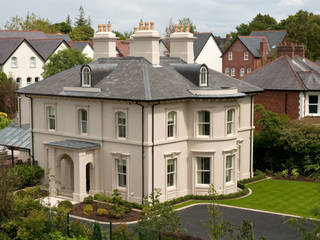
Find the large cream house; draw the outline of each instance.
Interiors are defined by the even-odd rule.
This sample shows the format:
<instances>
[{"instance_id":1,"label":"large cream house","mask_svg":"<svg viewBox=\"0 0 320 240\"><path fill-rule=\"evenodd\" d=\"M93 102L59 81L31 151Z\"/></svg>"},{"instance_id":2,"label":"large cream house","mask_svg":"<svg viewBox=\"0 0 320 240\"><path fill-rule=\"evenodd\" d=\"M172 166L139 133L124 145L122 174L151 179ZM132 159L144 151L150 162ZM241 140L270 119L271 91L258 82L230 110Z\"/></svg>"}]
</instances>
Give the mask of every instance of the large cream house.
<instances>
[{"instance_id":1,"label":"large cream house","mask_svg":"<svg viewBox=\"0 0 320 240\"><path fill-rule=\"evenodd\" d=\"M144 196L151 193L155 188L160 188L162 193L161 201L189 194L207 194L210 184L214 184L218 193L231 193L237 191L237 180L251 177L253 173L252 157L253 121L253 98L261 89L208 68L205 64L194 64L193 42L194 36L189 32L175 32L170 35L171 58L159 56L159 34L154 28L154 24L141 24L131 38L130 57L116 57L116 38L108 25L108 30L95 33L93 41L95 46L94 61L89 64L72 68L39 82L18 90L20 97L29 100L30 106L22 104L32 114L22 114L21 119L22 123L31 122L32 144L32 157L53 178L50 182L50 193L69 196L78 202L89 194L105 191L109 193L115 188L119 189L125 199L130 201L141 202Z\"/></svg>"}]
</instances>

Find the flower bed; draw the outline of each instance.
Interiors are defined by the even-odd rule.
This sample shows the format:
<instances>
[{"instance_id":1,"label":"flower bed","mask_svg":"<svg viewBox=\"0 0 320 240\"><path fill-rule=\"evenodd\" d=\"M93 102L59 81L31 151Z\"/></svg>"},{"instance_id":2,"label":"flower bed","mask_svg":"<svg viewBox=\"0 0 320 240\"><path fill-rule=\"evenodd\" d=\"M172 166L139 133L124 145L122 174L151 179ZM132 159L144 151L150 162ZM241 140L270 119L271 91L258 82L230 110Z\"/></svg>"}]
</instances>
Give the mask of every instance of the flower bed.
<instances>
[{"instance_id":1,"label":"flower bed","mask_svg":"<svg viewBox=\"0 0 320 240\"><path fill-rule=\"evenodd\" d=\"M112 221L113 222L126 222L137 221L139 217L139 212L135 210L130 210L129 212L125 212L122 216L119 217L115 217L110 214L112 210L112 205L107 203L102 203L94 201L93 202L89 204L83 202L73 205L73 209L70 213L70 214L81 217L86 218L92 219L100 221L108 222ZM87 206L92 206L92 211L90 209L91 207L87 207ZM101 210L101 209L105 209L106 211Z\"/></svg>"}]
</instances>

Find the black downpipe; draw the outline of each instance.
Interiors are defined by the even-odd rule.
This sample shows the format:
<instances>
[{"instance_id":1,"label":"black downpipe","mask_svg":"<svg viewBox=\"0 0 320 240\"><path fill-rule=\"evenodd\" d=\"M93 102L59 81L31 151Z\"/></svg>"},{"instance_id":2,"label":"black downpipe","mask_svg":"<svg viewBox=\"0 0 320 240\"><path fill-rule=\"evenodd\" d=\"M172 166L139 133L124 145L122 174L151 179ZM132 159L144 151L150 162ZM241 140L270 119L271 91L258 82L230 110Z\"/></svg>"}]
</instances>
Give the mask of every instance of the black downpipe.
<instances>
[{"instance_id":1,"label":"black downpipe","mask_svg":"<svg viewBox=\"0 0 320 240\"><path fill-rule=\"evenodd\" d=\"M141 104L136 102L137 105L141 106L142 110L141 109L142 117L142 142L141 146L142 158L142 204L144 201L144 194L145 196L144 187L144 154L145 156L144 151L144 105Z\"/></svg>"},{"instance_id":2,"label":"black downpipe","mask_svg":"<svg viewBox=\"0 0 320 240\"><path fill-rule=\"evenodd\" d=\"M31 131L31 144L32 148L31 155L31 159L32 161L31 162L33 166L35 164L34 157L34 140L33 125L33 101L32 97L25 96L30 99L31 107L31 127L30 125Z\"/></svg>"},{"instance_id":3,"label":"black downpipe","mask_svg":"<svg viewBox=\"0 0 320 240\"><path fill-rule=\"evenodd\" d=\"M288 98L288 94L289 93L285 92L285 114L287 114L287 104Z\"/></svg>"},{"instance_id":4,"label":"black downpipe","mask_svg":"<svg viewBox=\"0 0 320 240\"><path fill-rule=\"evenodd\" d=\"M251 96L250 112L250 177L253 177L252 170L252 145L253 147L252 142L252 136L253 120L253 96Z\"/></svg>"},{"instance_id":5,"label":"black downpipe","mask_svg":"<svg viewBox=\"0 0 320 240\"><path fill-rule=\"evenodd\" d=\"M21 98L19 95L18 99L18 103L19 113L18 111L19 117L19 125L20 129L22 125L21 122Z\"/></svg>"}]
</instances>

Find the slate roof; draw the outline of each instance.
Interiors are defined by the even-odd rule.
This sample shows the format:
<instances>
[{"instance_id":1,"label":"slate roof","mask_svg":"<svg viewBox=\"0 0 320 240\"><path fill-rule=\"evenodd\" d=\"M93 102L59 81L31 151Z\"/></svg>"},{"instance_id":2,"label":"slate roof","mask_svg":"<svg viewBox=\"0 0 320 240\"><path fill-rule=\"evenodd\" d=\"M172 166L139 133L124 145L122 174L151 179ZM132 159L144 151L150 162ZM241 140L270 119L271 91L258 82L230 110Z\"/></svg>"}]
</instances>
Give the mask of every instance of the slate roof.
<instances>
[{"instance_id":1,"label":"slate roof","mask_svg":"<svg viewBox=\"0 0 320 240\"><path fill-rule=\"evenodd\" d=\"M22 43L24 40L25 39L21 39L17 38L18 39L0 39L0 65L3 65L14 52Z\"/></svg>"},{"instance_id":2,"label":"slate roof","mask_svg":"<svg viewBox=\"0 0 320 240\"><path fill-rule=\"evenodd\" d=\"M293 59L288 56L281 56L281 57L263 67L256 70L244 77L243 80L248 83L253 84L262 88L266 90L295 90L299 91L316 90L320 90L320 66L317 64L305 58L301 58L300 56L295 56Z\"/></svg>"},{"instance_id":3,"label":"slate roof","mask_svg":"<svg viewBox=\"0 0 320 240\"><path fill-rule=\"evenodd\" d=\"M30 43L33 47L45 61L46 61L63 42L68 46L69 46L67 42L66 42L62 39L32 39L34 40L29 40Z\"/></svg>"},{"instance_id":4,"label":"slate roof","mask_svg":"<svg viewBox=\"0 0 320 240\"><path fill-rule=\"evenodd\" d=\"M0 30L0 38L24 38L29 40L30 39L40 39L47 38L47 36L45 33L36 31L24 31L6 30Z\"/></svg>"},{"instance_id":5,"label":"slate roof","mask_svg":"<svg viewBox=\"0 0 320 240\"><path fill-rule=\"evenodd\" d=\"M189 90L206 89L214 89L221 90L227 87L232 88L237 88L239 93L252 93L261 92L262 89L252 85L225 75L219 72L209 69L208 80L208 87L199 87L187 78L183 73L177 71L173 63L177 65L186 65L180 58L173 58L161 57L161 66L154 66L143 57L122 57L120 58L108 58L100 59L87 65L91 68L99 69L98 77L94 77L94 88L100 88L102 92L90 92L65 90L64 87L80 87L80 70L82 66L77 66L50 77L39 82L17 90L17 93L24 94L77 97L86 98L108 99L138 101L153 101L175 99L202 98L218 98L222 96L212 96L194 95ZM199 64L191 64L199 66Z\"/></svg>"},{"instance_id":6,"label":"slate roof","mask_svg":"<svg viewBox=\"0 0 320 240\"><path fill-rule=\"evenodd\" d=\"M227 38L216 37L215 39L220 49L222 47L226 44L227 41Z\"/></svg>"},{"instance_id":7,"label":"slate roof","mask_svg":"<svg viewBox=\"0 0 320 240\"><path fill-rule=\"evenodd\" d=\"M0 130L0 145L8 147L11 147L19 149L30 149L31 147L31 143L30 141L31 137L30 130L25 128L13 127L7 127L5 128Z\"/></svg>"},{"instance_id":8,"label":"slate roof","mask_svg":"<svg viewBox=\"0 0 320 240\"><path fill-rule=\"evenodd\" d=\"M266 37L267 41L269 45L269 49L273 49L277 47L285 38L287 34L288 33L284 30L268 30L264 31L252 31L250 35L251 36Z\"/></svg>"},{"instance_id":9,"label":"slate roof","mask_svg":"<svg viewBox=\"0 0 320 240\"><path fill-rule=\"evenodd\" d=\"M48 33L46 34L47 38L52 39L63 39L67 42L71 42L72 40L69 36L68 34L64 34L60 33L50 34Z\"/></svg>"},{"instance_id":10,"label":"slate roof","mask_svg":"<svg viewBox=\"0 0 320 240\"><path fill-rule=\"evenodd\" d=\"M68 148L72 149L81 150L90 149L100 147L100 144L91 142L75 140L65 140L61 141L57 141L48 143L46 144L52 146L57 147Z\"/></svg>"},{"instance_id":11,"label":"slate roof","mask_svg":"<svg viewBox=\"0 0 320 240\"><path fill-rule=\"evenodd\" d=\"M260 50L260 42L262 41L263 37L255 37L243 36L239 36L238 38L250 52L254 57L258 58L262 57L262 54ZM268 50L270 50L269 47Z\"/></svg>"},{"instance_id":12,"label":"slate roof","mask_svg":"<svg viewBox=\"0 0 320 240\"><path fill-rule=\"evenodd\" d=\"M83 51L84 48L88 45L90 45L91 48L93 48L90 42L88 41L72 41L68 43L74 48L78 50Z\"/></svg>"}]
</instances>

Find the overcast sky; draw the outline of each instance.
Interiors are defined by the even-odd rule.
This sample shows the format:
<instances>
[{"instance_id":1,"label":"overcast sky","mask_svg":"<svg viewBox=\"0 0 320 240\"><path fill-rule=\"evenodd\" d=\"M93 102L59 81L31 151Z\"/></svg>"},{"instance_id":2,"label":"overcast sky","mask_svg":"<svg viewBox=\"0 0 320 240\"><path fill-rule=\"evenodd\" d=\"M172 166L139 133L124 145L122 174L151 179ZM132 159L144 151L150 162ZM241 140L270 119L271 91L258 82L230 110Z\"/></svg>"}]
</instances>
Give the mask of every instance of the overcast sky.
<instances>
[{"instance_id":1,"label":"overcast sky","mask_svg":"<svg viewBox=\"0 0 320 240\"><path fill-rule=\"evenodd\" d=\"M216 35L225 36L225 34L235 30L235 27L241 23L248 23L257 13L269 14L279 21L289 15L295 14L300 9L319 14L320 12L320 0L200 0L196 1L186 0L159 0L157 1L151 0L67 0L0 0L0 27L2 28L6 21L13 16L24 16L29 12L33 12L42 17L46 17L52 22L60 22L65 20L68 13L73 20L78 14L79 5L82 5L86 15L91 17L92 25L97 30L97 24L101 23L105 23L110 20L113 29L122 32L132 30L134 26L137 26L140 19L144 21L154 21L156 29L162 34L164 34L164 30L171 17L175 23L179 18L188 17L195 23L198 31L212 32Z\"/></svg>"}]
</instances>

